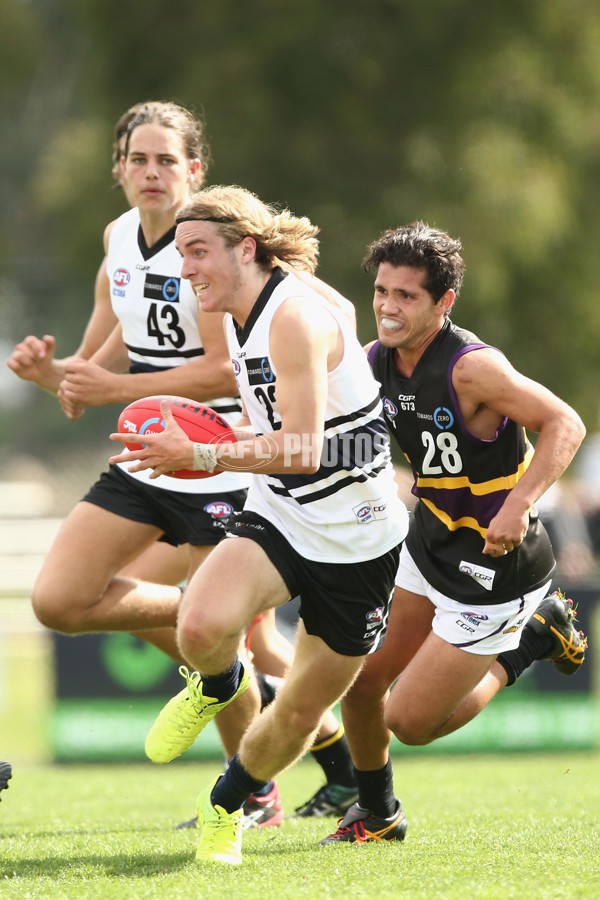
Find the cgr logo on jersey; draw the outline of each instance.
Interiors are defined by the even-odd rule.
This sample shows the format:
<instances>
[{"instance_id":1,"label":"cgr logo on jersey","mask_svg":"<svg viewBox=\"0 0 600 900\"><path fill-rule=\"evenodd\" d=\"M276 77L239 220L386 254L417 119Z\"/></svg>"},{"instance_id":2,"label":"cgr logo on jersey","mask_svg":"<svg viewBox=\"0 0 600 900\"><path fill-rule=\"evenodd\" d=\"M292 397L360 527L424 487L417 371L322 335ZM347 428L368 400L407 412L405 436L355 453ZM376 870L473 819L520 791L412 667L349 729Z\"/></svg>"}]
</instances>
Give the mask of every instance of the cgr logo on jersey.
<instances>
[{"instance_id":1,"label":"cgr logo on jersey","mask_svg":"<svg viewBox=\"0 0 600 900\"><path fill-rule=\"evenodd\" d=\"M249 385L257 385L267 383L272 383L275 379L275 375L271 367L270 360L266 357L259 359L246 359L245 362Z\"/></svg>"},{"instance_id":2,"label":"cgr logo on jersey","mask_svg":"<svg viewBox=\"0 0 600 900\"><path fill-rule=\"evenodd\" d=\"M149 299L173 302L178 302L180 293L180 277L165 276L149 273L145 276L144 291L144 297Z\"/></svg>"},{"instance_id":3,"label":"cgr logo on jersey","mask_svg":"<svg viewBox=\"0 0 600 900\"><path fill-rule=\"evenodd\" d=\"M433 421L436 427L441 430L448 430L454 423L454 417L452 412L447 407L438 407L434 412L433 417Z\"/></svg>"},{"instance_id":4,"label":"cgr logo on jersey","mask_svg":"<svg viewBox=\"0 0 600 900\"><path fill-rule=\"evenodd\" d=\"M493 583L495 575L495 571L491 569L464 561L460 561L459 568L460 572L469 576L479 583L485 590L490 591L493 589Z\"/></svg>"},{"instance_id":5,"label":"cgr logo on jersey","mask_svg":"<svg viewBox=\"0 0 600 900\"><path fill-rule=\"evenodd\" d=\"M125 269L119 268L115 270L113 277L113 285L112 294L115 296L125 296L125 289L131 279L130 273Z\"/></svg>"},{"instance_id":6,"label":"cgr logo on jersey","mask_svg":"<svg viewBox=\"0 0 600 900\"><path fill-rule=\"evenodd\" d=\"M395 418L398 413L398 409L392 401L388 398L384 396L383 403L384 411L387 417L391 419Z\"/></svg>"}]
</instances>

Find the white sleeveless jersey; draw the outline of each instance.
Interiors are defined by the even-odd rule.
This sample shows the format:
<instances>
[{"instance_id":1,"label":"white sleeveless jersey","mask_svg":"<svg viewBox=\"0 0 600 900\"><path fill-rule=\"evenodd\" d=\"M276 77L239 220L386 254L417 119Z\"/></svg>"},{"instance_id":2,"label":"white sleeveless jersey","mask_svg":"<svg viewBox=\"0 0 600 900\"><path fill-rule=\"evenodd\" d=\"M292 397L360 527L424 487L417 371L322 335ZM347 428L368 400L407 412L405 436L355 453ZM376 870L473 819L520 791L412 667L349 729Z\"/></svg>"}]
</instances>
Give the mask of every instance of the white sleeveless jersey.
<instances>
[{"instance_id":1,"label":"white sleeveless jersey","mask_svg":"<svg viewBox=\"0 0 600 900\"><path fill-rule=\"evenodd\" d=\"M173 368L204 354L198 327L198 301L189 282L181 277L181 258L174 245L175 227L167 233L151 248L146 247L140 226L139 210L135 207L119 217L111 229L106 264L110 285L112 307L121 324L124 339L131 362L130 371L134 373ZM127 473L128 463L119 465L125 473L152 486L181 492L203 494L239 490L248 487L249 475L229 472L206 479L176 479L164 475L151 481L149 472ZM239 398L219 398L206 402L231 422L238 418L241 408Z\"/></svg>"},{"instance_id":2,"label":"white sleeveless jersey","mask_svg":"<svg viewBox=\"0 0 600 900\"><path fill-rule=\"evenodd\" d=\"M273 316L290 297L301 297L308 307L317 304L329 311L342 331L345 349L342 361L328 376L328 394L325 418L325 436L320 469L314 474L261 474L259 468L253 476L245 508L261 515L275 526L301 555L310 560L337 563L360 562L380 556L402 541L408 529L408 512L398 497L378 383L374 379L366 355L350 325L318 294L291 275L284 276L277 268L259 298L244 329L239 329L230 315L226 316L228 342L242 399L255 433L267 433L278 430L282 425L277 403L277 372L269 351L269 334Z\"/></svg>"}]
</instances>

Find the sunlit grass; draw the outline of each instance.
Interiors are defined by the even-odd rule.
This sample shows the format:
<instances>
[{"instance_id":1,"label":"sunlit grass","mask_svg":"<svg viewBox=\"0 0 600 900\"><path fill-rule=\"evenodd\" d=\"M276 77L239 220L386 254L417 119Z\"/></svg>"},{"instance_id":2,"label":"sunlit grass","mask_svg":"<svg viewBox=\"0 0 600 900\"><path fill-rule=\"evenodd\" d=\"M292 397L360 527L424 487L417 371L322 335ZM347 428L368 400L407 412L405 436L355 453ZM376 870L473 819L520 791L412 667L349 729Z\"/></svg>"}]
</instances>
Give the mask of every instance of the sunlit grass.
<instances>
[{"instance_id":1,"label":"sunlit grass","mask_svg":"<svg viewBox=\"0 0 600 900\"><path fill-rule=\"evenodd\" d=\"M18 767L0 806L1 861L0 866L0 897L16 898L48 896L52 898L235 898L269 896L275 898L321 897L424 898L595 898L600 896L599 842L600 760L599 754L482 756L395 760L396 791L402 798L410 823L405 844L320 847L318 841L334 827L334 820L289 820L280 828L256 829L245 834L243 867L198 866L193 859L197 837L194 830L174 830L174 825L192 814L196 793L220 769L218 764L176 762L164 768L145 765ZM311 794L321 781L318 767L308 760L281 776L279 783L287 812Z\"/></svg>"}]
</instances>

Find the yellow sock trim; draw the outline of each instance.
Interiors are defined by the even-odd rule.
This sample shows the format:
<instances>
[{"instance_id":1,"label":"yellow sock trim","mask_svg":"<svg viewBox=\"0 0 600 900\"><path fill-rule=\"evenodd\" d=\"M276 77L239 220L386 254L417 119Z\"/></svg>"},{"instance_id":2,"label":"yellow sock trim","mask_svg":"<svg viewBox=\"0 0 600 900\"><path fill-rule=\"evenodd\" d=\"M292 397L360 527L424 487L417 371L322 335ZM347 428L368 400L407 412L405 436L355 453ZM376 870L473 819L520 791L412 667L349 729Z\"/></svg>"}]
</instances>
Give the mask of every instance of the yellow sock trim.
<instances>
[{"instance_id":1,"label":"yellow sock trim","mask_svg":"<svg viewBox=\"0 0 600 900\"><path fill-rule=\"evenodd\" d=\"M340 724L336 732L327 738L324 739L318 743L313 744L311 748L310 747L311 752L319 751L325 749L335 743L343 737L345 732L343 724Z\"/></svg>"}]
</instances>

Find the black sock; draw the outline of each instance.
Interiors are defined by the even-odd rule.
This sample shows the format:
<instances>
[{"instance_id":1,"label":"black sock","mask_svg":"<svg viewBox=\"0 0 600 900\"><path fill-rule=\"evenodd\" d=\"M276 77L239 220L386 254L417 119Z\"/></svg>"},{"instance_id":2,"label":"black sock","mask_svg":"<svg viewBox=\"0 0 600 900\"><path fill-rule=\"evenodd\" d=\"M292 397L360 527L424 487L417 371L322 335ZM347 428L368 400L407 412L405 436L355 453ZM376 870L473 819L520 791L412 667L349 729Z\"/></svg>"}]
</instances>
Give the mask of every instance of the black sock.
<instances>
[{"instance_id":1,"label":"black sock","mask_svg":"<svg viewBox=\"0 0 600 900\"><path fill-rule=\"evenodd\" d=\"M256 796L264 796L268 794L273 789L274 785L274 781L270 781L265 783L263 787L252 792Z\"/></svg>"},{"instance_id":2,"label":"black sock","mask_svg":"<svg viewBox=\"0 0 600 900\"><path fill-rule=\"evenodd\" d=\"M351 756L344 733L344 728L341 724L335 733L313 745L310 750L312 756L321 767L325 775L327 784L337 784L347 787L355 787L356 781Z\"/></svg>"},{"instance_id":3,"label":"black sock","mask_svg":"<svg viewBox=\"0 0 600 900\"><path fill-rule=\"evenodd\" d=\"M242 767L237 754L231 760L227 769L217 782L211 793L211 802L213 806L220 805L226 812L231 813L240 808L250 795L258 793L269 783L255 779Z\"/></svg>"},{"instance_id":4,"label":"black sock","mask_svg":"<svg viewBox=\"0 0 600 900\"><path fill-rule=\"evenodd\" d=\"M397 802L394 794L393 775L391 760L389 757L386 765L380 770L361 771L355 768L355 773L359 791L359 805L381 818L389 818L396 812Z\"/></svg>"},{"instance_id":5,"label":"black sock","mask_svg":"<svg viewBox=\"0 0 600 900\"><path fill-rule=\"evenodd\" d=\"M543 658L551 652L555 640L551 634L539 634L527 623L523 629L518 648L498 654L497 660L507 672L508 678L507 686L514 684L516 680L535 660Z\"/></svg>"},{"instance_id":6,"label":"black sock","mask_svg":"<svg viewBox=\"0 0 600 900\"><path fill-rule=\"evenodd\" d=\"M244 670L239 658L237 658L231 668L223 673L212 676L202 676L202 691L204 696L215 698L219 703L224 702L232 698L239 686Z\"/></svg>"},{"instance_id":7,"label":"black sock","mask_svg":"<svg viewBox=\"0 0 600 900\"><path fill-rule=\"evenodd\" d=\"M255 670L255 674L260 694L261 704L261 712L275 700L276 693L281 684L284 679L278 677L265 675L257 670Z\"/></svg>"}]
</instances>

